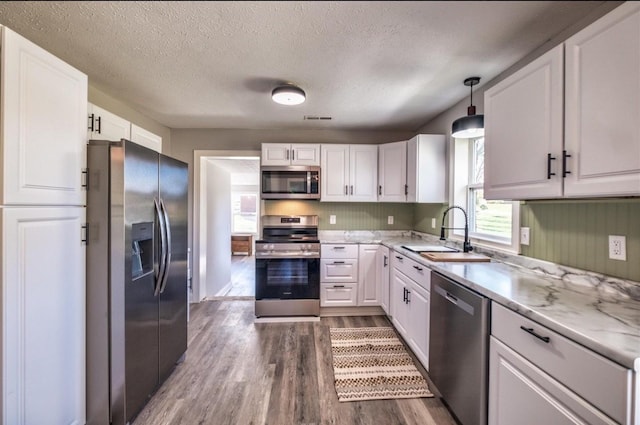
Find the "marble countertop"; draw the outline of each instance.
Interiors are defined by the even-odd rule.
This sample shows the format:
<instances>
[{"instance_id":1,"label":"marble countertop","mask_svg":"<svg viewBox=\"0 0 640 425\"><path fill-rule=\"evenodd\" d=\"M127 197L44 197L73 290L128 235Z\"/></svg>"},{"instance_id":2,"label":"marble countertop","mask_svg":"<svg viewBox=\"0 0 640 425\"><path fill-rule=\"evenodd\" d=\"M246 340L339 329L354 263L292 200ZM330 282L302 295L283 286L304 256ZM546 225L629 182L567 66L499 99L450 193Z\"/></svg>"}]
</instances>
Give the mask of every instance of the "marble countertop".
<instances>
[{"instance_id":1,"label":"marble countertop","mask_svg":"<svg viewBox=\"0 0 640 425\"><path fill-rule=\"evenodd\" d=\"M577 272L571 269L573 280L554 276L539 270L551 267L524 266L511 264L495 259L488 263L434 263L401 246L406 245L443 243L434 238L428 240L412 237L411 233L385 234L378 235L362 231L361 235L351 233L347 235L326 235L320 238L323 243L380 243L405 255L475 291L543 325L625 367L640 372L640 301L627 295L630 291L619 291L607 286L608 280L594 278L594 273L586 272L576 279Z\"/></svg>"}]
</instances>

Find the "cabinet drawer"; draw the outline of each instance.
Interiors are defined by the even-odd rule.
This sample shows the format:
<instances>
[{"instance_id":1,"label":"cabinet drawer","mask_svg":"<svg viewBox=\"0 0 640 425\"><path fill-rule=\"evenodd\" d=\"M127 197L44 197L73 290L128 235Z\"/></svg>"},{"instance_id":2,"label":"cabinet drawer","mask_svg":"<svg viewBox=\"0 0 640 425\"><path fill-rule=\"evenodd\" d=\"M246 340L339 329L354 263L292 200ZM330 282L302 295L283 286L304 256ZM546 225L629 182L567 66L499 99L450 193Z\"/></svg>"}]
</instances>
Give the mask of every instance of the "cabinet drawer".
<instances>
[{"instance_id":1,"label":"cabinet drawer","mask_svg":"<svg viewBox=\"0 0 640 425\"><path fill-rule=\"evenodd\" d=\"M326 284L322 283L321 286L320 303L321 307L350 306L357 306L357 283L344 283Z\"/></svg>"},{"instance_id":2,"label":"cabinet drawer","mask_svg":"<svg viewBox=\"0 0 640 425\"><path fill-rule=\"evenodd\" d=\"M494 302L492 308L491 334L496 338L582 397L619 423L626 423L631 411L630 403L632 376L631 371L615 363L557 333ZM547 342L529 333L533 332L543 338L548 337Z\"/></svg>"},{"instance_id":3,"label":"cabinet drawer","mask_svg":"<svg viewBox=\"0 0 640 425\"><path fill-rule=\"evenodd\" d=\"M358 244L321 244L321 258L334 259L341 259L345 258L356 259L358 258Z\"/></svg>"},{"instance_id":4,"label":"cabinet drawer","mask_svg":"<svg viewBox=\"0 0 640 425\"><path fill-rule=\"evenodd\" d=\"M410 278L427 291L430 291L430 274L431 270L426 266L401 254L394 252L391 255L391 265L400 271Z\"/></svg>"},{"instance_id":5,"label":"cabinet drawer","mask_svg":"<svg viewBox=\"0 0 640 425\"><path fill-rule=\"evenodd\" d=\"M321 263L320 278L321 282L337 282L341 283L346 282L357 282L358 276L358 261L355 259L346 259L342 260L338 259L321 259L320 265Z\"/></svg>"}]
</instances>

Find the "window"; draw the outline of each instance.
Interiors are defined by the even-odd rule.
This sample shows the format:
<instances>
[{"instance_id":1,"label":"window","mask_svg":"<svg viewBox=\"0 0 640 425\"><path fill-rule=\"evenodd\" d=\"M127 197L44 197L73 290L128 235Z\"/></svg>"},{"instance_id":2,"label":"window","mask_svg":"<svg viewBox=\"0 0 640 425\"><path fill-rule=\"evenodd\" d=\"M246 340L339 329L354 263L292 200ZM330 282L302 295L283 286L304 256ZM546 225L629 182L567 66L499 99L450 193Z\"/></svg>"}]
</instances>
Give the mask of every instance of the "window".
<instances>
[{"instance_id":1,"label":"window","mask_svg":"<svg viewBox=\"0 0 640 425\"><path fill-rule=\"evenodd\" d=\"M232 216L232 233L257 233L258 213L258 202L259 198L257 193L252 193L232 192L231 198Z\"/></svg>"},{"instance_id":2,"label":"window","mask_svg":"<svg viewBox=\"0 0 640 425\"><path fill-rule=\"evenodd\" d=\"M468 215L470 236L476 244L481 244L517 252L518 248L517 230L519 226L519 202L492 200L485 200L483 195L484 169L484 137L472 139L456 139L455 144L453 205L465 206ZM454 217L452 227L464 227L463 218ZM455 235L463 235L458 230Z\"/></svg>"}]
</instances>

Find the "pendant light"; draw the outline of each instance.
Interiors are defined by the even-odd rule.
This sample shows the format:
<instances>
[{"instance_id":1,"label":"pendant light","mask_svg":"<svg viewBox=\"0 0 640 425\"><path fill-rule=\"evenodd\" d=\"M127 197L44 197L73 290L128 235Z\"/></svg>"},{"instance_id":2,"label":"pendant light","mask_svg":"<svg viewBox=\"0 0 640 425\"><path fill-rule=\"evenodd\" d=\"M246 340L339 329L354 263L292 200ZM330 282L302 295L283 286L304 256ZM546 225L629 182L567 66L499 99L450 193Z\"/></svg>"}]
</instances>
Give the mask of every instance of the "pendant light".
<instances>
[{"instance_id":1,"label":"pendant light","mask_svg":"<svg viewBox=\"0 0 640 425\"><path fill-rule=\"evenodd\" d=\"M284 105L297 105L303 103L305 100L305 92L301 89L293 85L283 85L275 88L272 92L272 100L277 103Z\"/></svg>"},{"instance_id":2,"label":"pendant light","mask_svg":"<svg viewBox=\"0 0 640 425\"><path fill-rule=\"evenodd\" d=\"M452 137L457 138L471 138L484 136L484 115L476 115L476 108L473 104L472 89L473 86L479 83L481 77L471 77L464 80L464 85L470 87L471 95L471 100L470 105L468 108L468 115L455 120L452 125Z\"/></svg>"}]
</instances>

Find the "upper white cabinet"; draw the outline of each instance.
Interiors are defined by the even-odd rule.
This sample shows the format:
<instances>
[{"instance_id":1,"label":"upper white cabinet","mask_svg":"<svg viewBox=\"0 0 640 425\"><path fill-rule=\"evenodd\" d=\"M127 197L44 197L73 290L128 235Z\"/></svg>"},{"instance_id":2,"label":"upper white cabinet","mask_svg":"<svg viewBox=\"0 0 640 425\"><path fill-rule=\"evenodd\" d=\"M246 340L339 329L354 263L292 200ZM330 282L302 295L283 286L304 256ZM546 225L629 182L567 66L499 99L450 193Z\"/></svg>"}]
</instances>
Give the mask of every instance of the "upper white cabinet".
<instances>
[{"instance_id":1,"label":"upper white cabinet","mask_svg":"<svg viewBox=\"0 0 640 425\"><path fill-rule=\"evenodd\" d=\"M640 3L626 2L566 41L485 92L485 199L535 199L539 198L628 196L640 194L640 84Z\"/></svg>"},{"instance_id":2,"label":"upper white cabinet","mask_svg":"<svg viewBox=\"0 0 640 425\"><path fill-rule=\"evenodd\" d=\"M379 156L378 161L378 201L383 202L405 202L407 198L407 141L401 141L379 145L378 152Z\"/></svg>"},{"instance_id":3,"label":"upper white cabinet","mask_svg":"<svg viewBox=\"0 0 640 425\"><path fill-rule=\"evenodd\" d=\"M2 116L1 170L2 180L0 191L0 204L11 205L83 205L85 201L82 172L86 165L87 76L6 27L1 27L2 34L1 59L1 97L0 112Z\"/></svg>"},{"instance_id":4,"label":"upper white cabinet","mask_svg":"<svg viewBox=\"0 0 640 425\"><path fill-rule=\"evenodd\" d=\"M564 196L571 197L619 195L640 195L640 2L627 2L572 37L566 42L565 125L565 149L571 156L567 161L567 173L564 186Z\"/></svg>"},{"instance_id":5,"label":"upper white cabinet","mask_svg":"<svg viewBox=\"0 0 640 425\"><path fill-rule=\"evenodd\" d=\"M131 123L128 121L98 106L88 103L88 129L87 140L107 140L116 141L123 139L131 140Z\"/></svg>"},{"instance_id":6,"label":"upper white cabinet","mask_svg":"<svg viewBox=\"0 0 640 425\"><path fill-rule=\"evenodd\" d=\"M131 126L131 141L141 145L158 152L162 153L162 137L148 131L132 123Z\"/></svg>"},{"instance_id":7,"label":"upper white cabinet","mask_svg":"<svg viewBox=\"0 0 640 425\"><path fill-rule=\"evenodd\" d=\"M377 161L378 149L377 145L364 145L322 144L321 149L321 201L356 202L375 202L377 198L376 194L377 180Z\"/></svg>"},{"instance_id":8,"label":"upper white cabinet","mask_svg":"<svg viewBox=\"0 0 640 425\"><path fill-rule=\"evenodd\" d=\"M261 165L267 166L290 165L297 165L320 166L320 144L263 143L262 146Z\"/></svg>"},{"instance_id":9,"label":"upper white cabinet","mask_svg":"<svg viewBox=\"0 0 640 425\"><path fill-rule=\"evenodd\" d=\"M407 142L407 181L407 194L406 201L414 203L441 203L446 202L446 144L444 135L433 135L421 134L414 137Z\"/></svg>"},{"instance_id":10,"label":"upper white cabinet","mask_svg":"<svg viewBox=\"0 0 640 425\"><path fill-rule=\"evenodd\" d=\"M485 114L485 167L484 198L489 199L525 199L559 197L562 193L563 101L563 47L561 44L486 91L484 96Z\"/></svg>"}]
</instances>

